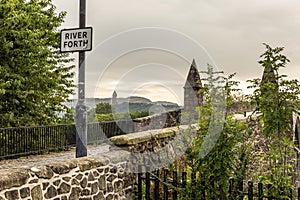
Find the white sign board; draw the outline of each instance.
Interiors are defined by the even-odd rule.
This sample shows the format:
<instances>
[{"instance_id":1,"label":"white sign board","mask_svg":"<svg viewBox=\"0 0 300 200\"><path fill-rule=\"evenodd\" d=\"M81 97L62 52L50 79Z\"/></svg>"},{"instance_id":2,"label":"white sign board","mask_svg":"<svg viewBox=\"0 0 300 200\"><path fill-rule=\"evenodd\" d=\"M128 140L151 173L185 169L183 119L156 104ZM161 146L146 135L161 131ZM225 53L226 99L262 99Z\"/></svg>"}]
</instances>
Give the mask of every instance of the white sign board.
<instances>
[{"instance_id":1,"label":"white sign board","mask_svg":"<svg viewBox=\"0 0 300 200\"><path fill-rule=\"evenodd\" d=\"M87 51L91 51L92 49L92 27L88 27L84 28L68 29L61 30L61 35L60 33L61 38L60 43L60 51L63 52L72 52Z\"/></svg>"}]
</instances>

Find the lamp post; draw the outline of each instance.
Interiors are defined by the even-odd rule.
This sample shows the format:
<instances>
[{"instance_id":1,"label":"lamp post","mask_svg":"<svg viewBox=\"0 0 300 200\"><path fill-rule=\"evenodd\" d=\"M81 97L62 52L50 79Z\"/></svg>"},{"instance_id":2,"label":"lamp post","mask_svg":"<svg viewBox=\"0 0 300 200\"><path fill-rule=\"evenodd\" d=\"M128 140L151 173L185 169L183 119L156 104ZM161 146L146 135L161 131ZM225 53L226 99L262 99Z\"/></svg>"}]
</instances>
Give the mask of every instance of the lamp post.
<instances>
[{"instance_id":1,"label":"lamp post","mask_svg":"<svg viewBox=\"0 0 300 200\"><path fill-rule=\"evenodd\" d=\"M78 101L76 107L76 158L80 157L84 157L87 156L87 111L85 103L85 52L80 50L79 55L79 60L78 64L79 64L78 70L79 74L78 83ZM86 25L86 0L80 0L79 17L79 28L84 28Z\"/></svg>"}]
</instances>

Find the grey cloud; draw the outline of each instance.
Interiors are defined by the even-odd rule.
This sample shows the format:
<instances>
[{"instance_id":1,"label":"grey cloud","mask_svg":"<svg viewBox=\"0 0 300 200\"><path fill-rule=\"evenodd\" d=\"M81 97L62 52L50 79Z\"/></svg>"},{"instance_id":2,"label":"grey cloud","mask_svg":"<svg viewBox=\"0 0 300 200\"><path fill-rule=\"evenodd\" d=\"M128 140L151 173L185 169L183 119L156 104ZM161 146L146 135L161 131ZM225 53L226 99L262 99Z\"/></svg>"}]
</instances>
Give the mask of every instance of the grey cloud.
<instances>
[{"instance_id":1,"label":"grey cloud","mask_svg":"<svg viewBox=\"0 0 300 200\"><path fill-rule=\"evenodd\" d=\"M87 24L93 26L95 35L94 40L95 44L99 44L109 37L120 32L134 28L153 26L173 29L183 33L189 36L205 47L220 70L224 70L227 73L237 72L237 79L244 81L244 80L262 76L262 67L258 65L259 56L264 50L262 43L266 42L273 46L286 46L285 52L292 62L284 72L290 77L295 78L300 78L300 72L299 68L300 62L300 36L300 0L224 0L190 0L186 1L180 0L130 0L126 1L122 0L101 1L95 0L91 0L86 2L88 6ZM152 52L145 52L150 54L148 58L136 52L124 56L124 58L118 58L118 62L112 65L111 70L105 71L103 81L110 85L106 87L112 89L120 77L119 73L124 74L130 67L140 65L145 58L146 63L151 61L173 66L184 78L190 65L186 64L194 55L190 56L186 61L182 61L172 58L168 63L162 59L166 55L162 53L161 56ZM76 26L78 23L78 4L70 0L53 0L59 9L70 11L66 20L66 26ZM100 80L91 68L87 66L87 74L93 82ZM100 59L106 59L113 52L106 52L98 56L95 51L89 54ZM206 67L206 62L200 59L196 62L202 69ZM93 59L88 63L96 67L98 61ZM125 40L124 43L118 43L119 46L128 45ZM193 54L194 50L192 47L188 53ZM185 44L183 43L179 45L184 48ZM112 93L107 89L107 94ZM140 72L138 76L144 76ZM116 45L114 49L120 48ZM136 79L138 84L141 83ZM106 76L108 81L105 80Z\"/></svg>"}]
</instances>

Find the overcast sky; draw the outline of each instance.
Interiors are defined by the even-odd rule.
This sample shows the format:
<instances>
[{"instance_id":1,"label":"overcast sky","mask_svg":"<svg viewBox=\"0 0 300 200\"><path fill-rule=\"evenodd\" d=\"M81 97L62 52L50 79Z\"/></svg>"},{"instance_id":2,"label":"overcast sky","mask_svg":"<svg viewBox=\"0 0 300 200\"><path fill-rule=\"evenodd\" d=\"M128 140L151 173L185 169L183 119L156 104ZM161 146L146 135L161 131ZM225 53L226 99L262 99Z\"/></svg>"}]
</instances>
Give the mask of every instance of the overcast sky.
<instances>
[{"instance_id":1,"label":"overcast sky","mask_svg":"<svg viewBox=\"0 0 300 200\"><path fill-rule=\"evenodd\" d=\"M110 97L113 90L117 90L119 96L136 95L141 95L155 101L160 100L174 101L183 104L183 92L182 88L193 57L195 58L200 70L204 70L207 63L214 65L218 70L223 70L228 74L237 72L236 78L243 83L249 79L261 77L262 73L262 67L258 65L259 55L264 52L263 42L267 43L274 47L279 46L285 46L284 54L292 61L283 72L291 78L300 79L300 0L184 0L111 0L107 1L95 0L87 0L87 26L92 26L94 30L93 45L93 51L87 53L87 66L86 70L87 88L87 97ZM62 28L69 28L78 27L79 22L78 18L79 1L69 0L53 0L59 11L67 11L67 16ZM148 27L157 27L154 30ZM72 55L77 57L77 52Z\"/></svg>"}]
</instances>

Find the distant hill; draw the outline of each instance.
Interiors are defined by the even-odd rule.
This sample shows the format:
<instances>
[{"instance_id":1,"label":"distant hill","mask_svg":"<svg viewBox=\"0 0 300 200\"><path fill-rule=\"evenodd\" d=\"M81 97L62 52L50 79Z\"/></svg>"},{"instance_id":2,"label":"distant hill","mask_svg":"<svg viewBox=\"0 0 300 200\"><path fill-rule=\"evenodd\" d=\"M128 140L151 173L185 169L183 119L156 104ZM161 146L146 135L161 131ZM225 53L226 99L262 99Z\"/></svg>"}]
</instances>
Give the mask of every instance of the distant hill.
<instances>
[{"instance_id":1,"label":"distant hill","mask_svg":"<svg viewBox=\"0 0 300 200\"><path fill-rule=\"evenodd\" d=\"M132 96L131 97L125 98L124 97L125 102L136 103L149 103L153 102L151 100L144 97ZM119 101L119 98L117 98L118 103L123 103Z\"/></svg>"},{"instance_id":2,"label":"distant hill","mask_svg":"<svg viewBox=\"0 0 300 200\"><path fill-rule=\"evenodd\" d=\"M182 108L177 104L172 102L164 101L159 101L153 102L149 99L144 97L134 96L129 96L131 97L123 98L117 98L117 103L118 103L117 107L120 112L122 111L126 111L126 107L128 110L128 102L130 106L130 110L140 110L138 111L145 110L149 110L150 107L157 106L162 106L167 110L172 110ZM95 108L97 104L102 103L111 103L111 98L86 98L86 104L88 108ZM76 100L74 100L66 104L71 107L75 107L76 105L75 104Z\"/></svg>"},{"instance_id":3,"label":"distant hill","mask_svg":"<svg viewBox=\"0 0 300 200\"><path fill-rule=\"evenodd\" d=\"M158 113L166 111L173 110L181 109L182 107L175 103L165 101L151 102L144 102L140 103L140 101L137 101L133 102L127 102L119 103L113 107L116 112L128 112L128 109L130 112L139 111L147 111L151 112Z\"/></svg>"},{"instance_id":4,"label":"distant hill","mask_svg":"<svg viewBox=\"0 0 300 200\"><path fill-rule=\"evenodd\" d=\"M152 103L159 105L172 106L178 106L178 104L173 102L163 101L157 101Z\"/></svg>"},{"instance_id":5,"label":"distant hill","mask_svg":"<svg viewBox=\"0 0 300 200\"><path fill-rule=\"evenodd\" d=\"M122 98L117 98L118 105L119 104L131 102L129 103L151 103L151 100L147 99L147 98L135 96L130 96L132 97ZM89 103L87 102L96 104L101 103L111 103L112 98L87 98L86 100L87 104Z\"/></svg>"}]
</instances>

